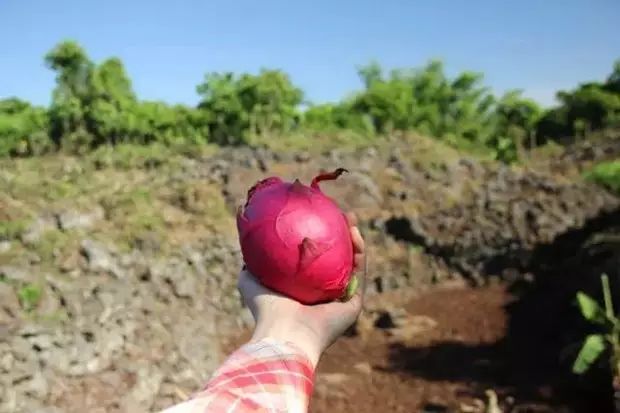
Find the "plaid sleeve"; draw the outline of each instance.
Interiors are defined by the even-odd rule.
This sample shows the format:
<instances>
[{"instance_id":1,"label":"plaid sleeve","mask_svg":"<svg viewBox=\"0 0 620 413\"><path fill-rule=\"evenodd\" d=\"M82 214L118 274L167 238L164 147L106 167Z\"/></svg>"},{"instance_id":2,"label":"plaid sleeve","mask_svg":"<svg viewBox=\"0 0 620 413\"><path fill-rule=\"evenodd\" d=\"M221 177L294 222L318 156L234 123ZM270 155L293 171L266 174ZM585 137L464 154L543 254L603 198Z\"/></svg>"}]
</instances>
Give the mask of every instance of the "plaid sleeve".
<instances>
[{"instance_id":1,"label":"plaid sleeve","mask_svg":"<svg viewBox=\"0 0 620 413\"><path fill-rule=\"evenodd\" d=\"M215 373L204 389L196 394L189 400L167 409L161 413L240 413L251 412L278 413L282 412L293 413L303 413L307 411L309 400L312 393L314 372L311 364L303 352L292 344L266 339L257 342L246 344L230 356Z\"/></svg>"}]
</instances>

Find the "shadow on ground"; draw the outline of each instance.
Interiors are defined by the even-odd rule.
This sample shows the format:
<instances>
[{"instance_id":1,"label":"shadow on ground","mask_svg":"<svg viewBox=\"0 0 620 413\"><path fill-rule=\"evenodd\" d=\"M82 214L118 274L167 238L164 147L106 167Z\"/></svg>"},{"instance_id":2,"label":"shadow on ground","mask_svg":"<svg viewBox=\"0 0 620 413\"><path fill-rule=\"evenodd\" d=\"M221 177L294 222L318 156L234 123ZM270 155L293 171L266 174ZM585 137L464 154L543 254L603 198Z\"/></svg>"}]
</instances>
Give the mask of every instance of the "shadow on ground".
<instances>
[{"instance_id":1,"label":"shadow on ground","mask_svg":"<svg viewBox=\"0 0 620 413\"><path fill-rule=\"evenodd\" d=\"M557 407L552 411L577 412L613 412L609 369L602 363L587 374L579 377L570 373L571 365L584 337L592 328L581 319L575 304L575 292L582 290L600 298L600 274L606 273L610 276L616 297L620 297L619 290L620 249L617 243L602 242L601 233L620 235L620 214L616 213L589 224L581 230L565 234L551 244L535 250L527 268L516 268L522 276L510 282L509 289L512 300L503 307L506 313L506 331L501 339L488 343L464 343L457 340L439 340L424 346L393 344L390 349L390 364L387 370L403 372L432 381L457 381L471 383L480 396L488 388L497 389L500 397L509 395L521 402L540 402ZM507 257L505 263L495 262L494 268L510 268L511 260Z\"/></svg>"}]
</instances>

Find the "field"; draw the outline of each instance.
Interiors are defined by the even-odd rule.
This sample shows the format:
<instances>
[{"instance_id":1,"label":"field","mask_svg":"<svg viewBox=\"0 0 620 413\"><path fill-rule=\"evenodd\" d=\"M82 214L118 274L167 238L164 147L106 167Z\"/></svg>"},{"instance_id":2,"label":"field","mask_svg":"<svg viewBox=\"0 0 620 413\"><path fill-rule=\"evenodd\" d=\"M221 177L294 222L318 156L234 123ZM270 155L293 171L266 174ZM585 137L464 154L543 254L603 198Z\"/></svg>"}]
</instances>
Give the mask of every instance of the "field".
<instances>
[{"instance_id":1,"label":"field","mask_svg":"<svg viewBox=\"0 0 620 413\"><path fill-rule=\"evenodd\" d=\"M322 187L344 210L356 213L369 250L368 297L363 314L349 333L328 350L318 368L311 412L607 412L620 410L620 322L616 316L620 289L620 60L606 78L559 91L554 105L545 108L515 90L496 96L479 72L450 73L438 59L418 67L387 70L375 61L357 68L361 87L334 103L311 102L286 72L270 68L254 73L209 72L195 88L199 98L194 106L146 100L137 95L122 60L112 56L95 62L80 44L68 39L57 44L42 59L56 77L49 105L44 108L15 97L0 98L0 412L107 413L156 411L185 399L202 386L227 355L248 337L253 321L248 309L243 307L235 284L242 264L234 213L256 180L275 175L308 183L320 172L346 167L350 173Z\"/></svg>"},{"instance_id":2,"label":"field","mask_svg":"<svg viewBox=\"0 0 620 413\"><path fill-rule=\"evenodd\" d=\"M610 409L610 376L604 362L581 377L571 373L571 365L588 330L574 303L579 289L599 297L598 275L619 276L617 241L620 201L607 181L610 167L595 167L617 159L620 149L617 137L574 145L560 151L532 151L521 165L506 166L481 156L467 155L431 139L413 135L327 151L203 147L198 151L126 146L79 157L63 154L1 161L0 230L0 350L3 411L32 411L50 405L62 412L100 411L104 412L153 411L183 399L200 387L229 351L247 336L251 323L234 287L240 259L232 211L257 177L275 174L307 181L319 168L348 167L352 173L324 187L345 209L357 212L370 250L370 280L368 306L353 332L330 349L319 366L311 411L419 411L482 412L494 406L505 411L605 411Z\"/></svg>"}]
</instances>

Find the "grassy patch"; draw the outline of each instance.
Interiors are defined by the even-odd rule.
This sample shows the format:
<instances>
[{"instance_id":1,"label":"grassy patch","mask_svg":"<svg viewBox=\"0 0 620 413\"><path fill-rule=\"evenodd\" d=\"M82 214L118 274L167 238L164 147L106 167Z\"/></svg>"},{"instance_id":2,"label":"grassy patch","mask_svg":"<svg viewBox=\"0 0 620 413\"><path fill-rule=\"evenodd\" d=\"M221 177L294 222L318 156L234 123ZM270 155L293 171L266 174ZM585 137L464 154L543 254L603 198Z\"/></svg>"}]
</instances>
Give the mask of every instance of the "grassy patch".
<instances>
[{"instance_id":1,"label":"grassy patch","mask_svg":"<svg viewBox=\"0 0 620 413\"><path fill-rule=\"evenodd\" d=\"M620 160L614 160L616 161L604 162L596 165L589 171L585 173L585 178L605 187L620 196Z\"/></svg>"},{"instance_id":2,"label":"grassy patch","mask_svg":"<svg viewBox=\"0 0 620 413\"><path fill-rule=\"evenodd\" d=\"M34 246L34 250L39 256L43 262L53 262L57 256L61 255L70 248L75 247L77 248L77 241L73 233L69 232L63 232L56 230L52 230L44 233L39 241Z\"/></svg>"},{"instance_id":3,"label":"grassy patch","mask_svg":"<svg viewBox=\"0 0 620 413\"><path fill-rule=\"evenodd\" d=\"M92 162L97 169L112 168L126 169L143 168L156 168L166 163L170 156L170 152L168 148L163 145L157 144L143 146L141 145L133 145L123 144L115 146L103 146L88 155L88 161Z\"/></svg>"},{"instance_id":4,"label":"grassy patch","mask_svg":"<svg viewBox=\"0 0 620 413\"><path fill-rule=\"evenodd\" d=\"M17 291L17 295L20 303L23 309L28 312L34 310L37 306L42 296L43 292L41 287L35 284L28 283L20 287Z\"/></svg>"},{"instance_id":5,"label":"grassy patch","mask_svg":"<svg viewBox=\"0 0 620 413\"><path fill-rule=\"evenodd\" d=\"M122 144L114 146L102 146L87 156L87 161L93 165L96 169L103 169L112 168L124 170L137 169L157 169L166 166L173 166L179 163L182 157L188 157L203 156L211 154L218 149L212 145L191 145L187 144L170 146L155 143L148 145Z\"/></svg>"},{"instance_id":6,"label":"grassy patch","mask_svg":"<svg viewBox=\"0 0 620 413\"><path fill-rule=\"evenodd\" d=\"M339 131L328 132L298 131L285 134L269 133L251 136L248 142L253 146L265 147L277 152L298 151L307 151L313 153L318 153L334 149L345 150L352 150L369 146L374 144L381 138L375 135L364 134L349 130L337 130Z\"/></svg>"},{"instance_id":7,"label":"grassy patch","mask_svg":"<svg viewBox=\"0 0 620 413\"><path fill-rule=\"evenodd\" d=\"M178 203L182 209L190 213L202 216L207 216L217 220L229 215L224 198L221 193L220 189L215 186L207 184L201 181L189 181L182 184L175 188L175 199L171 200L173 204Z\"/></svg>"},{"instance_id":8,"label":"grassy patch","mask_svg":"<svg viewBox=\"0 0 620 413\"><path fill-rule=\"evenodd\" d=\"M449 164L458 162L462 157L457 149L445 142L415 134L404 134L394 136L389 138L385 147L391 147L391 142L404 148L400 151L403 159L408 160L412 165L421 169L433 171L440 170ZM471 157L480 160L492 160L491 155L480 152L475 155L470 154ZM406 144L404 147L401 145L404 141Z\"/></svg>"},{"instance_id":9,"label":"grassy patch","mask_svg":"<svg viewBox=\"0 0 620 413\"><path fill-rule=\"evenodd\" d=\"M85 168L83 162L75 158L59 155L35 158L7 160L0 162L0 169L5 169L0 175L0 187L5 188L5 193L18 200L29 207L43 206L48 207L55 201L70 199L74 199L94 189L92 183L92 168Z\"/></svg>"},{"instance_id":10,"label":"grassy patch","mask_svg":"<svg viewBox=\"0 0 620 413\"><path fill-rule=\"evenodd\" d=\"M27 225L27 220L12 220L10 221L0 221L0 241L7 240L12 240L18 238L20 234L24 231Z\"/></svg>"},{"instance_id":11,"label":"grassy patch","mask_svg":"<svg viewBox=\"0 0 620 413\"><path fill-rule=\"evenodd\" d=\"M110 223L113 227L110 232L120 243L120 247L123 249L130 247L136 239L147 233L164 234L165 225L158 201L149 188L143 187L138 188L133 188L123 192L109 195L107 198L101 200L102 205L106 211L106 215Z\"/></svg>"}]
</instances>

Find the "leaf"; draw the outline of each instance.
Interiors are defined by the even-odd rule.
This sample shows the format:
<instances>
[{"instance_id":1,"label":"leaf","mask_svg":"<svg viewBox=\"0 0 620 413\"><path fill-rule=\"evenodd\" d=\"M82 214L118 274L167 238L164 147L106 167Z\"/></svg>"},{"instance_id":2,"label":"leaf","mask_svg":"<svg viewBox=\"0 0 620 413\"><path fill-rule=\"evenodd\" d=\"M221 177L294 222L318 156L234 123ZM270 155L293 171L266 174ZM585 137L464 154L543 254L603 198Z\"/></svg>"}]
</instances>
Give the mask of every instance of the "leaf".
<instances>
[{"instance_id":1,"label":"leaf","mask_svg":"<svg viewBox=\"0 0 620 413\"><path fill-rule=\"evenodd\" d=\"M589 369L592 364L597 360L606 347L605 340L603 336L599 334L595 334L587 336L581 349L574 362L572 369L575 374L582 374Z\"/></svg>"},{"instance_id":2,"label":"leaf","mask_svg":"<svg viewBox=\"0 0 620 413\"><path fill-rule=\"evenodd\" d=\"M605 324L606 320L605 312L601 306L593 298L582 292L577 292L577 299L580 310L584 318L589 321L593 323L600 324Z\"/></svg>"}]
</instances>

